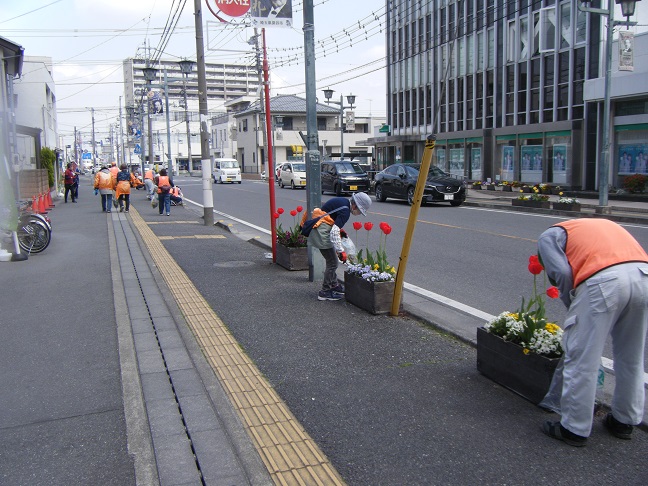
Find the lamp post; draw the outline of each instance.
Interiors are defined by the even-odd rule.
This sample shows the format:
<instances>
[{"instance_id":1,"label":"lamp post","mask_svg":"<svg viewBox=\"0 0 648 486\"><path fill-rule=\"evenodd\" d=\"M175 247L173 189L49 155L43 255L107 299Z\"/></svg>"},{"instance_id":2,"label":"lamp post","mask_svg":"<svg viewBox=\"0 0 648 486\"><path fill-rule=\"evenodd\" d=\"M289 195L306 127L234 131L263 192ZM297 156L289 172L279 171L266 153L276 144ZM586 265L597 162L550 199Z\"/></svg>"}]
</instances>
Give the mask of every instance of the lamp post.
<instances>
[{"instance_id":1,"label":"lamp post","mask_svg":"<svg viewBox=\"0 0 648 486\"><path fill-rule=\"evenodd\" d=\"M583 4L589 4L592 0L580 0L578 7L582 12L596 13L608 17L606 36L606 50L605 54L606 66L606 70L604 80L604 103L603 126L603 145L602 156L599 166L599 204L595 211L600 214L609 214L610 210L608 206L608 192L610 160L610 111L611 75L613 32L615 26L625 24L628 26L635 24L629 21L629 17L634 15L635 7L636 2L641 0L615 0L615 3L621 5L622 13L626 17L626 21L614 21L614 14L615 5L612 0L608 0L608 9L583 7Z\"/></svg>"},{"instance_id":2,"label":"lamp post","mask_svg":"<svg viewBox=\"0 0 648 486\"><path fill-rule=\"evenodd\" d=\"M191 141L190 124L188 116L187 91L186 93L187 85L187 80L189 75L192 71L195 63L190 60L184 59L178 62L180 68L183 75L183 91L184 99L185 117L187 137L188 164L187 169L190 176L191 174L192 157L191 146Z\"/></svg>"},{"instance_id":3,"label":"lamp post","mask_svg":"<svg viewBox=\"0 0 648 486\"><path fill-rule=\"evenodd\" d=\"M340 95L340 100L339 102L331 100L334 90L328 88L323 91L327 104L334 104L339 106L340 116L340 138L341 142L340 153L340 160L344 159L344 145L343 141L344 125L344 110L348 108L352 109L355 101L355 95L347 95L347 101L350 106L344 106L343 95Z\"/></svg>"},{"instance_id":4,"label":"lamp post","mask_svg":"<svg viewBox=\"0 0 648 486\"><path fill-rule=\"evenodd\" d=\"M149 163L152 167L155 161L153 146L151 106L151 102L148 98L151 89L151 83L155 80L157 71L154 67L150 67L147 63L147 67L142 69L146 82L147 94L146 92L147 100L147 109L146 107L147 123L148 149ZM142 168L142 174L144 174L143 167Z\"/></svg>"}]
</instances>

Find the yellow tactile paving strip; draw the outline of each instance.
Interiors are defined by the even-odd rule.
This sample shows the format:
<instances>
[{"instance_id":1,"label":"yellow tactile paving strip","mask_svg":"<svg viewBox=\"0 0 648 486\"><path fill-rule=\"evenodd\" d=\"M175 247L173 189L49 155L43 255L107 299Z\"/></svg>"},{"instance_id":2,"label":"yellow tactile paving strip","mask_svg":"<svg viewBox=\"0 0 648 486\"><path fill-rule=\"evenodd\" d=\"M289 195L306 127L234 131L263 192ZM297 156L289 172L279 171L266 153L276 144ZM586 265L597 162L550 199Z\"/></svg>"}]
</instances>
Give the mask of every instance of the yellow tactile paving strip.
<instances>
[{"instance_id":1,"label":"yellow tactile paving strip","mask_svg":"<svg viewBox=\"0 0 648 486\"><path fill-rule=\"evenodd\" d=\"M131 220L141 236L158 268L201 347L247 430L274 482L279 485L341 485L345 483L328 459L290 411L283 401L244 352L223 323L179 266L170 256L160 241L135 209L131 208Z\"/></svg>"}]
</instances>

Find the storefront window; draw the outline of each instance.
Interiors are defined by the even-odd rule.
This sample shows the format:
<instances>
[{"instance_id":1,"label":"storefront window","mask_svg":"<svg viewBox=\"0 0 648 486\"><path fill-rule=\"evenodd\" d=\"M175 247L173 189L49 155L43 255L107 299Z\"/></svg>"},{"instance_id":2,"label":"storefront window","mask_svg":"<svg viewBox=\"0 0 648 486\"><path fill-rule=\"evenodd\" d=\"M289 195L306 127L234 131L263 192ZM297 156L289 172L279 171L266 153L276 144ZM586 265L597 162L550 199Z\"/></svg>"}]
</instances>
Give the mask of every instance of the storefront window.
<instances>
[{"instance_id":1,"label":"storefront window","mask_svg":"<svg viewBox=\"0 0 648 486\"><path fill-rule=\"evenodd\" d=\"M483 176L482 159L483 148L481 144L473 143L475 144L467 144L467 152L469 155L470 160L469 177L472 180L481 181Z\"/></svg>"},{"instance_id":2,"label":"storefront window","mask_svg":"<svg viewBox=\"0 0 648 486\"><path fill-rule=\"evenodd\" d=\"M557 136L553 137L549 136L546 140L547 159L548 163L547 170L548 177L547 178L548 182L561 185L568 184L567 172L571 172L573 163L571 153L571 137L567 136Z\"/></svg>"},{"instance_id":3,"label":"storefront window","mask_svg":"<svg viewBox=\"0 0 648 486\"><path fill-rule=\"evenodd\" d=\"M498 140L496 148L496 156L494 168L495 179L499 181L512 181L516 180L515 176L517 163L516 158L516 142L514 138L509 140Z\"/></svg>"},{"instance_id":4,"label":"storefront window","mask_svg":"<svg viewBox=\"0 0 648 486\"><path fill-rule=\"evenodd\" d=\"M648 175L648 126L634 127L617 127L615 144L616 148L612 153L611 165L614 169L616 177L615 186L621 186L623 178L628 175L639 174ZM640 129L628 129L630 128L642 128Z\"/></svg>"},{"instance_id":5,"label":"storefront window","mask_svg":"<svg viewBox=\"0 0 648 486\"><path fill-rule=\"evenodd\" d=\"M542 139L528 139L521 141L520 152L520 167L521 181L527 183L538 183L543 182L543 152Z\"/></svg>"},{"instance_id":6,"label":"storefront window","mask_svg":"<svg viewBox=\"0 0 648 486\"><path fill-rule=\"evenodd\" d=\"M464 176L464 169L465 165L464 160L464 151L463 144L449 144L449 170L450 174L455 176L462 177Z\"/></svg>"}]
</instances>

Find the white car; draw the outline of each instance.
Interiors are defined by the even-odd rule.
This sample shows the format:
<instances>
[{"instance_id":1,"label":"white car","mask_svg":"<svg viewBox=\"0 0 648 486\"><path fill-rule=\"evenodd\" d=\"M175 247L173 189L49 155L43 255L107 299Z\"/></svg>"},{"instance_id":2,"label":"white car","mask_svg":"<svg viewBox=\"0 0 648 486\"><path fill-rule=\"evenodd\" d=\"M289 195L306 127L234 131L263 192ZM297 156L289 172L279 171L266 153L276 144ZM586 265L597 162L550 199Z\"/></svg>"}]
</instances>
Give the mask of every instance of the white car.
<instances>
[{"instance_id":1,"label":"white car","mask_svg":"<svg viewBox=\"0 0 648 486\"><path fill-rule=\"evenodd\" d=\"M293 189L306 187L306 166L304 162L285 162L280 169L278 182L281 188L283 188L288 185Z\"/></svg>"}]
</instances>

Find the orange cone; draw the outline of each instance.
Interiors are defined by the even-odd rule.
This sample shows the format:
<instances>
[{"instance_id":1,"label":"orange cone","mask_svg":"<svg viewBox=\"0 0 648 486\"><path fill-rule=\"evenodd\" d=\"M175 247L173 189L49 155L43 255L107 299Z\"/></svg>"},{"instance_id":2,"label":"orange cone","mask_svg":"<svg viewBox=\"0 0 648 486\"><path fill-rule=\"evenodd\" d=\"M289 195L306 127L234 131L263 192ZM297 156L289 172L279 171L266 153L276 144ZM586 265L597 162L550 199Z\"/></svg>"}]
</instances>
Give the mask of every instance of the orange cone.
<instances>
[{"instance_id":1,"label":"orange cone","mask_svg":"<svg viewBox=\"0 0 648 486\"><path fill-rule=\"evenodd\" d=\"M46 194L46 202L49 208L54 208L55 206L53 203L51 196L51 192L49 190Z\"/></svg>"},{"instance_id":2,"label":"orange cone","mask_svg":"<svg viewBox=\"0 0 648 486\"><path fill-rule=\"evenodd\" d=\"M36 196L33 196L32 201L31 208L32 212L36 213L40 213L39 205L38 205L37 201Z\"/></svg>"},{"instance_id":3,"label":"orange cone","mask_svg":"<svg viewBox=\"0 0 648 486\"><path fill-rule=\"evenodd\" d=\"M43 194L40 194L39 197L39 212L42 214L46 214L47 212L47 208L46 208Z\"/></svg>"}]
</instances>

